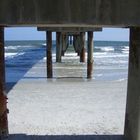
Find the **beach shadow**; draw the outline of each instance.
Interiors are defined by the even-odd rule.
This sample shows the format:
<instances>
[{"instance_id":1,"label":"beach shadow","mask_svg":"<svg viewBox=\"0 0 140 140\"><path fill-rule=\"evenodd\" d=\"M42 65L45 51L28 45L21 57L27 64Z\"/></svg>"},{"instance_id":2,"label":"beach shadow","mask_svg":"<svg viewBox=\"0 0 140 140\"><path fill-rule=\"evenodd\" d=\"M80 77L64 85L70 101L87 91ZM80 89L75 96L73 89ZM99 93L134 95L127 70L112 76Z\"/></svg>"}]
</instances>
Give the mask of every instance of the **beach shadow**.
<instances>
[{"instance_id":1,"label":"beach shadow","mask_svg":"<svg viewBox=\"0 0 140 140\"><path fill-rule=\"evenodd\" d=\"M122 135L34 135L18 134L12 134L9 136L9 140L125 140L124 136Z\"/></svg>"},{"instance_id":2,"label":"beach shadow","mask_svg":"<svg viewBox=\"0 0 140 140\"><path fill-rule=\"evenodd\" d=\"M57 80L62 79L88 79L85 77L62 77L64 76L60 77L58 77L52 76L54 77L50 79L57 79L55 80L59 79ZM30 77L24 76L23 79L47 79L47 77L43 76L45 77L38 76L34 76L36 77L32 76ZM49 78L48 77L48 79L49 79Z\"/></svg>"},{"instance_id":3,"label":"beach shadow","mask_svg":"<svg viewBox=\"0 0 140 140\"><path fill-rule=\"evenodd\" d=\"M15 86L16 82L9 82L11 83L6 83L6 93L8 94L10 90L13 90L11 89Z\"/></svg>"},{"instance_id":4,"label":"beach shadow","mask_svg":"<svg viewBox=\"0 0 140 140\"><path fill-rule=\"evenodd\" d=\"M45 47L41 46L40 46L36 48L31 49L33 50L27 49L26 52L25 50L23 55L18 55L12 58L7 58L5 62L6 76L6 89L7 95L8 93L17 83L20 79L24 77L24 76L27 72L27 71L33 67L33 65L34 65L45 57Z\"/></svg>"}]
</instances>

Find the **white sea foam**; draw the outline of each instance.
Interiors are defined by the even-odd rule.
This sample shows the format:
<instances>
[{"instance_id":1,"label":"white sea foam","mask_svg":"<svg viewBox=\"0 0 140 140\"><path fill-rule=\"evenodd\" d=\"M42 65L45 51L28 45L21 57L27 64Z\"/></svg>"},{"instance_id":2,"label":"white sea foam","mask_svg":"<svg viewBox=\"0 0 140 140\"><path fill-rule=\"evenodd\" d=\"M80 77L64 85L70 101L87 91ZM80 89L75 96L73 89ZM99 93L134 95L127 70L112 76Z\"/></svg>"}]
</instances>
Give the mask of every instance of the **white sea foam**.
<instances>
[{"instance_id":1,"label":"white sea foam","mask_svg":"<svg viewBox=\"0 0 140 140\"><path fill-rule=\"evenodd\" d=\"M129 46L123 46L125 47L121 50L125 51L129 51Z\"/></svg>"},{"instance_id":2,"label":"white sea foam","mask_svg":"<svg viewBox=\"0 0 140 140\"><path fill-rule=\"evenodd\" d=\"M70 57L77 56L77 53L66 53L65 56Z\"/></svg>"},{"instance_id":3,"label":"white sea foam","mask_svg":"<svg viewBox=\"0 0 140 140\"><path fill-rule=\"evenodd\" d=\"M127 78L122 78L115 81L121 82L127 80Z\"/></svg>"},{"instance_id":4,"label":"white sea foam","mask_svg":"<svg viewBox=\"0 0 140 140\"><path fill-rule=\"evenodd\" d=\"M122 53L127 54L129 54L129 51L122 51Z\"/></svg>"},{"instance_id":5,"label":"white sea foam","mask_svg":"<svg viewBox=\"0 0 140 140\"><path fill-rule=\"evenodd\" d=\"M16 46L5 46L5 50L12 50L16 51L17 49L23 47L19 45Z\"/></svg>"},{"instance_id":6,"label":"white sea foam","mask_svg":"<svg viewBox=\"0 0 140 140\"><path fill-rule=\"evenodd\" d=\"M109 47L101 47L101 51L109 52L110 51L114 51L114 48L112 47L107 46Z\"/></svg>"},{"instance_id":7,"label":"white sea foam","mask_svg":"<svg viewBox=\"0 0 140 140\"><path fill-rule=\"evenodd\" d=\"M5 53L5 57L12 57L18 54L19 53Z\"/></svg>"},{"instance_id":8,"label":"white sea foam","mask_svg":"<svg viewBox=\"0 0 140 140\"><path fill-rule=\"evenodd\" d=\"M14 46L10 45L12 46L5 46L5 50L14 50L15 51L19 49L24 49L22 48L27 49L34 47L35 46L29 45L23 45L25 46L18 45Z\"/></svg>"},{"instance_id":9,"label":"white sea foam","mask_svg":"<svg viewBox=\"0 0 140 140\"><path fill-rule=\"evenodd\" d=\"M122 53L127 54L129 53L129 46L123 46L125 47L121 49Z\"/></svg>"},{"instance_id":10,"label":"white sea foam","mask_svg":"<svg viewBox=\"0 0 140 140\"><path fill-rule=\"evenodd\" d=\"M97 56L102 56L103 54L103 56L108 54L106 53L108 52L94 52L93 54Z\"/></svg>"},{"instance_id":11,"label":"white sea foam","mask_svg":"<svg viewBox=\"0 0 140 140\"><path fill-rule=\"evenodd\" d=\"M76 55L78 54L77 53L65 53L65 54L64 58L62 55L62 58L67 59L76 59L80 57ZM52 55L53 59L57 58L56 57L56 54L54 52ZM46 57L42 58L45 60L46 60Z\"/></svg>"},{"instance_id":12,"label":"white sea foam","mask_svg":"<svg viewBox=\"0 0 140 140\"><path fill-rule=\"evenodd\" d=\"M108 61L108 64L127 64L128 61L123 60L119 60L115 59L117 60L111 59L112 60ZM105 62L106 62L106 61L105 60Z\"/></svg>"},{"instance_id":13,"label":"white sea foam","mask_svg":"<svg viewBox=\"0 0 140 140\"><path fill-rule=\"evenodd\" d=\"M121 49L122 53L127 54L129 53L129 46L123 46L125 47Z\"/></svg>"},{"instance_id":14,"label":"white sea foam","mask_svg":"<svg viewBox=\"0 0 140 140\"><path fill-rule=\"evenodd\" d=\"M48 44L44 43L43 42L42 46L46 46Z\"/></svg>"},{"instance_id":15,"label":"white sea foam","mask_svg":"<svg viewBox=\"0 0 140 140\"><path fill-rule=\"evenodd\" d=\"M119 54L109 53L101 53L97 52L97 54L95 51L94 56L96 58L110 58L123 57L128 57L128 54L123 54L117 53Z\"/></svg>"},{"instance_id":16,"label":"white sea foam","mask_svg":"<svg viewBox=\"0 0 140 140\"><path fill-rule=\"evenodd\" d=\"M103 76L103 74L97 74L97 77L99 77Z\"/></svg>"},{"instance_id":17,"label":"white sea foam","mask_svg":"<svg viewBox=\"0 0 140 140\"><path fill-rule=\"evenodd\" d=\"M16 56L23 55L25 53L12 53L8 52L10 53L5 53L5 57L8 58L14 58Z\"/></svg>"}]
</instances>

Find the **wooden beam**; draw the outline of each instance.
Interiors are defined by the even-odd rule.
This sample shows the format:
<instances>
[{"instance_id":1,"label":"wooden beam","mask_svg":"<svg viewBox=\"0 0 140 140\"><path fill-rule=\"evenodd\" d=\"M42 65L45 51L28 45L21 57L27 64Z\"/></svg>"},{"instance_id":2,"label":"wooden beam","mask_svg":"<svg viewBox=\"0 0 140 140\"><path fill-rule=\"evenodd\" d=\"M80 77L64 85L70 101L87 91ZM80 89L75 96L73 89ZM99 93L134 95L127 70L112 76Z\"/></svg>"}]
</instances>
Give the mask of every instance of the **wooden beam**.
<instances>
[{"instance_id":1,"label":"wooden beam","mask_svg":"<svg viewBox=\"0 0 140 140\"><path fill-rule=\"evenodd\" d=\"M93 64L93 32L91 31L89 32L88 33L88 43L87 54L88 52L87 57L87 77L88 79L92 78L92 74Z\"/></svg>"},{"instance_id":2,"label":"wooden beam","mask_svg":"<svg viewBox=\"0 0 140 140\"><path fill-rule=\"evenodd\" d=\"M129 61L129 66L128 83L127 99L126 110L125 125L125 129L124 134L127 140L140 140L140 27L131 27L130 30L130 44Z\"/></svg>"},{"instance_id":3,"label":"wooden beam","mask_svg":"<svg viewBox=\"0 0 140 140\"><path fill-rule=\"evenodd\" d=\"M51 31L47 31L47 78L52 78L53 77L53 73L52 62L52 32Z\"/></svg>"},{"instance_id":4,"label":"wooden beam","mask_svg":"<svg viewBox=\"0 0 140 140\"><path fill-rule=\"evenodd\" d=\"M4 51L4 28L2 27L0 27L0 140L2 140L6 138L7 136L8 138L8 122L7 115L8 111L7 106L7 97L5 91L5 66Z\"/></svg>"}]
</instances>

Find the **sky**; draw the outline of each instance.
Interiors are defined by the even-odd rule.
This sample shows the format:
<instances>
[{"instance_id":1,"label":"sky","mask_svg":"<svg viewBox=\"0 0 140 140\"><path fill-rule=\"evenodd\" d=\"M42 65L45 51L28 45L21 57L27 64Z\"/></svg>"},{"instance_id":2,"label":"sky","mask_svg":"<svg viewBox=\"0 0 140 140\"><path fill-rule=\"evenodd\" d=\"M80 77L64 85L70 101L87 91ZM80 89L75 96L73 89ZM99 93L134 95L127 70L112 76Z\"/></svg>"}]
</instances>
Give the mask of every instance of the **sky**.
<instances>
[{"instance_id":1,"label":"sky","mask_svg":"<svg viewBox=\"0 0 140 140\"><path fill-rule=\"evenodd\" d=\"M5 40L45 40L46 36L45 32L43 32L37 31L37 28L33 27L15 27L11 28L5 28ZM94 40L113 41L129 41L129 29L119 28L103 28L103 31L101 32L94 32ZM55 40L55 33L53 33L53 40Z\"/></svg>"}]
</instances>

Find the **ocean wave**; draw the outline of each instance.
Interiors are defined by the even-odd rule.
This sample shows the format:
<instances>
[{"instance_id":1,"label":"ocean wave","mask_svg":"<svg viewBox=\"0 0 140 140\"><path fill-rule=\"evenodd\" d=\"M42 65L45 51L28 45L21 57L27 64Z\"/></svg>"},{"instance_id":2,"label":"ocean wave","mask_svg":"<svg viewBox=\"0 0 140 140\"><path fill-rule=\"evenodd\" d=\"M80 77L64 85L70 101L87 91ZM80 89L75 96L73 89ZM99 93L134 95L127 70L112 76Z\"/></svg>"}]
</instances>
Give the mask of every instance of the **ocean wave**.
<instances>
[{"instance_id":1,"label":"ocean wave","mask_svg":"<svg viewBox=\"0 0 140 140\"><path fill-rule=\"evenodd\" d=\"M127 78L122 78L120 79L114 81L121 82L127 80Z\"/></svg>"},{"instance_id":2,"label":"ocean wave","mask_svg":"<svg viewBox=\"0 0 140 140\"><path fill-rule=\"evenodd\" d=\"M5 46L5 50L18 50L16 49L21 47L22 46L18 45L16 46Z\"/></svg>"},{"instance_id":3,"label":"ocean wave","mask_svg":"<svg viewBox=\"0 0 140 140\"><path fill-rule=\"evenodd\" d=\"M121 50L121 52L125 54L129 54L129 46L124 46Z\"/></svg>"},{"instance_id":4,"label":"ocean wave","mask_svg":"<svg viewBox=\"0 0 140 140\"><path fill-rule=\"evenodd\" d=\"M13 58L20 55L23 55L25 53L14 53L8 52L10 53L5 53L5 57L8 58Z\"/></svg>"},{"instance_id":5,"label":"ocean wave","mask_svg":"<svg viewBox=\"0 0 140 140\"><path fill-rule=\"evenodd\" d=\"M95 52L93 56L93 57L98 58L110 58L123 57L128 57L128 54L126 53L122 54L118 53L119 54L113 53L105 53L99 52L101 53L97 52L98 53Z\"/></svg>"},{"instance_id":6,"label":"ocean wave","mask_svg":"<svg viewBox=\"0 0 140 140\"><path fill-rule=\"evenodd\" d=\"M45 46L48 44L44 43L40 45Z\"/></svg>"},{"instance_id":7,"label":"ocean wave","mask_svg":"<svg viewBox=\"0 0 140 140\"><path fill-rule=\"evenodd\" d=\"M103 76L103 74L98 74L95 76L99 77Z\"/></svg>"},{"instance_id":8,"label":"ocean wave","mask_svg":"<svg viewBox=\"0 0 140 140\"><path fill-rule=\"evenodd\" d=\"M77 53L65 53L64 59L78 59L80 57L76 55L78 54ZM87 55L87 54L88 53L84 54Z\"/></svg>"},{"instance_id":9,"label":"ocean wave","mask_svg":"<svg viewBox=\"0 0 140 140\"><path fill-rule=\"evenodd\" d=\"M76 56L77 56L77 53L65 53L65 56L69 57Z\"/></svg>"},{"instance_id":10,"label":"ocean wave","mask_svg":"<svg viewBox=\"0 0 140 140\"><path fill-rule=\"evenodd\" d=\"M12 46L5 46L5 50L7 51L14 50L23 50L31 48L32 48L36 47L32 45L18 45L14 46L10 45Z\"/></svg>"},{"instance_id":11,"label":"ocean wave","mask_svg":"<svg viewBox=\"0 0 140 140\"><path fill-rule=\"evenodd\" d=\"M102 47L101 50L102 51L108 52L109 51L114 51L114 48L112 47Z\"/></svg>"},{"instance_id":12,"label":"ocean wave","mask_svg":"<svg viewBox=\"0 0 140 140\"><path fill-rule=\"evenodd\" d=\"M121 50L129 50L129 46L123 46L125 47Z\"/></svg>"},{"instance_id":13,"label":"ocean wave","mask_svg":"<svg viewBox=\"0 0 140 140\"><path fill-rule=\"evenodd\" d=\"M94 52L92 53L96 56L103 56L109 54L106 52Z\"/></svg>"},{"instance_id":14,"label":"ocean wave","mask_svg":"<svg viewBox=\"0 0 140 140\"><path fill-rule=\"evenodd\" d=\"M127 54L129 54L129 51L122 51L122 53Z\"/></svg>"},{"instance_id":15,"label":"ocean wave","mask_svg":"<svg viewBox=\"0 0 140 140\"><path fill-rule=\"evenodd\" d=\"M126 60L116 60L118 59L114 60L113 59L109 61L104 61L105 63L106 65L106 63L111 64L127 64L129 62Z\"/></svg>"}]
</instances>

